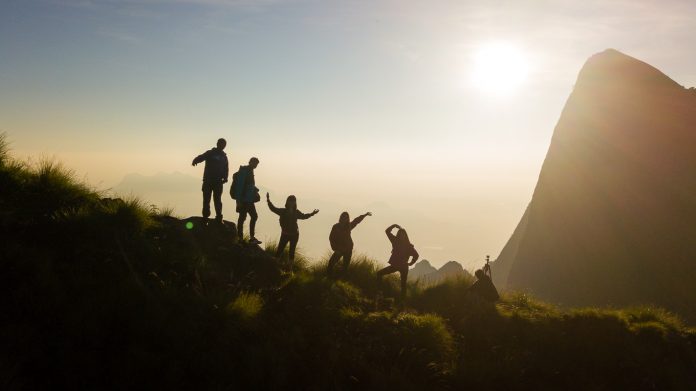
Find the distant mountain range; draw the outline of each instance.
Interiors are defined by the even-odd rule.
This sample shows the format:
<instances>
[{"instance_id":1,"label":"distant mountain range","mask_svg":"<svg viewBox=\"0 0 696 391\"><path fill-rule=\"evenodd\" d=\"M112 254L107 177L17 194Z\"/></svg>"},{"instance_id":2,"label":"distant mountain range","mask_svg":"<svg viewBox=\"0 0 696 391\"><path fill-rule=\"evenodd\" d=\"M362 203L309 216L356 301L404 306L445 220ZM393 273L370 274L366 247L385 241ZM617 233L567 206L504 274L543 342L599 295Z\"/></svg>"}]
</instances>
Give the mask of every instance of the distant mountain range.
<instances>
[{"instance_id":1,"label":"distant mountain range","mask_svg":"<svg viewBox=\"0 0 696 391\"><path fill-rule=\"evenodd\" d=\"M413 281L417 280L426 285L434 285L447 279L451 279L461 277L471 277L471 274L463 268L461 264L455 261L450 261L445 264L439 269L436 268L431 265L428 260L421 260L415 264L413 268L409 272L408 278Z\"/></svg>"},{"instance_id":2,"label":"distant mountain range","mask_svg":"<svg viewBox=\"0 0 696 391\"><path fill-rule=\"evenodd\" d=\"M690 319L696 319L696 151L696 92L692 89L686 89L652 66L614 50L607 50L591 57L583 67L558 122L530 204L516 229L494 264L493 275L498 287L529 291L547 300L570 305L627 305L649 303L664 306Z\"/></svg>"}]
</instances>

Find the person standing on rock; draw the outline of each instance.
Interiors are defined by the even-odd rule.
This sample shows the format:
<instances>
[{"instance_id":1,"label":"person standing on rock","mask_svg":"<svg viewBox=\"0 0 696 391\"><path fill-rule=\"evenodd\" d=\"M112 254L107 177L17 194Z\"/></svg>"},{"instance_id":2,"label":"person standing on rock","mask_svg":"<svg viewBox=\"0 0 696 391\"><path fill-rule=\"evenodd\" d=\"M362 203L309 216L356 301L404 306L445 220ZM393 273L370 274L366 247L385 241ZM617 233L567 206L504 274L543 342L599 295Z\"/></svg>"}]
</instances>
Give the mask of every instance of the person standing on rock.
<instances>
[{"instance_id":1,"label":"person standing on rock","mask_svg":"<svg viewBox=\"0 0 696 391\"><path fill-rule=\"evenodd\" d=\"M350 263L354 244L351 235L351 231L368 216L373 216L370 212L364 214L357 217L351 222L348 212L342 212L337 223L333 225L329 238L331 247L334 252L328 261L327 274L331 277L334 268L339 259L343 257L343 267L345 273Z\"/></svg>"},{"instance_id":2,"label":"person standing on rock","mask_svg":"<svg viewBox=\"0 0 696 391\"><path fill-rule=\"evenodd\" d=\"M203 205L202 214L206 223L211 213L210 206L211 197L212 195L216 214L215 221L221 223L223 218L222 211L222 202L221 197L224 183L228 182L228 175L229 171L227 155L223 152L226 146L226 139L220 138L217 142L217 146L207 151L193 159L192 166L195 166L201 162L205 162L202 188L203 196Z\"/></svg>"},{"instance_id":3,"label":"person standing on rock","mask_svg":"<svg viewBox=\"0 0 696 391\"><path fill-rule=\"evenodd\" d=\"M285 203L285 208L279 208L274 206L270 199L269 192L266 196L269 209L280 217L279 221L281 228L281 235L277 247L275 256L279 259L289 242L289 271L292 272L292 265L294 260L295 252L299 237L298 219L304 220L308 219L320 212L316 208L312 213L306 214L297 209L297 203L295 195L288 196Z\"/></svg>"},{"instance_id":4,"label":"person standing on rock","mask_svg":"<svg viewBox=\"0 0 696 391\"><path fill-rule=\"evenodd\" d=\"M401 297L405 298L407 286L407 282L409 267L414 264L418 260L419 256L414 246L410 241L406 230L401 227L397 224L393 224L386 229L386 234L392 245L392 253L388 262L389 266L377 272L377 275L380 280L383 275L399 272L401 279ZM391 232L394 228L398 229L396 236ZM413 259L409 262L409 258Z\"/></svg>"},{"instance_id":5,"label":"person standing on rock","mask_svg":"<svg viewBox=\"0 0 696 391\"><path fill-rule=\"evenodd\" d=\"M255 206L255 203L260 201L259 189L255 185L254 171L257 167L259 163L259 159L253 156L247 166L240 166L239 171L233 175L233 183L230 189L230 196L237 201L236 210L239 214L237 229L240 241L243 241L243 225L248 214L250 216L249 231L250 236L249 243L254 244L262 243L255 236L255 227L258 216Z\"/></svg>"}]
</instances>

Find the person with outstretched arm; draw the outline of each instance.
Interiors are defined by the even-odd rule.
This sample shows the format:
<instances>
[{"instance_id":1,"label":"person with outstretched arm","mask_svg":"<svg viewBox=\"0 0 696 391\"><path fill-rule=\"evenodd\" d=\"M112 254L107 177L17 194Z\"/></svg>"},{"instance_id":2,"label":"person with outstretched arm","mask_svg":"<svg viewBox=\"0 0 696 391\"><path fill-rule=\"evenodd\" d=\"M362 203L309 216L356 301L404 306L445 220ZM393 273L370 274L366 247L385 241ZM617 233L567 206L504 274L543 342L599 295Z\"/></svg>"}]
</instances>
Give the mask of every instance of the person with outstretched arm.
<instances>
[{"instance_id":1,"label":"person with outstretched arm","mask_svg":"<svg viewBox=\"0 0 696 391\"><path fill-rule=\"evenodd\" d=\"M202 214L206 222L211 214L210 207L211 196L212 196L216 214L215 221L221 223L223 218L222 211L222 202L221 198L224 183L228 182L228 173L229 173L227 156L224 151L226 144L226 139L220 138L217 142L217 146L194 158L192 162L192 167L200 163L205 162L202 188L203 196L203 205Z\"/></svg>"},{"instance_id":2,"label":"person with outstretched arm","mask_svg":"<svg viewBox=\"0 0 696 391\"><path fill-rule=\"evenodd\" d=\"M386 234L392 245L392 251L391 256L388 262L389 266L377 272L378 279L384 275L399 272L401 279L401 297L405 298L407 286L407 282L409 266L413 265L418 260L419 255L415 248L410 241L406 230L401 227L397 223L386 228ZM394 228L398 229L396 236L391 232ZM412 260L409 262L409 257Z\"/></svg>"},{"instance_id":3,"label":"person with outstretched arm","mask_svg":"<svg viewBox=\"0 0 696 391\"><path fill-rule=\"evenodd\" d=\"M316 209L307 215L297 209L297 203L296 198L293 194L287 197L284 208L278 208L271 202L269 192L266 196L269 209L279 216L279 221L281 228L281 235L277 247L275 256L279 259L289 242L289 271L292 272L292 264L294 260L295 252L299 237L298 219L303 220L308 219L320 212Z\"/></svg>"},{"instance_id":4,"label":"person with outstretched arm","mask_svg":"<svg viewBox=\"0 0 696 391\"><path fill-rule=\"evenodd\" d=\"M238 235L240 242L243 240L243 226L247 216L250 216L249 232L250 236L249 243L254 244L262 243L255 236L255 228L258 215L255 207L255 203L260 201L259 190L255 185L254 171L257 167L259 163L259 158L252 157L247 166L240 166L238 172L234 175L233 184L230 190L231 197L236 200L237 204L236 210L239 214L237 225Z\"/></svg>"},{"instance_id":5,"label":"person with outstretched arm","mask_svg":"<svg viewBox=\"0 0 696 391\"><path fill-rule=\"evenodd\" d=\"M334 252L328 262L327 273L330 277L333 273L333 269L338 261L343 258L343 265L344 272L347 270L351 260L354 244L351 236L351 232L356 226L362 222L365 217L372 216L371 211L357 217L351 221L348 212L343 211L340 216L338 223L333 225L329 238L331 247Z\"/></svg>"}]
</instances>

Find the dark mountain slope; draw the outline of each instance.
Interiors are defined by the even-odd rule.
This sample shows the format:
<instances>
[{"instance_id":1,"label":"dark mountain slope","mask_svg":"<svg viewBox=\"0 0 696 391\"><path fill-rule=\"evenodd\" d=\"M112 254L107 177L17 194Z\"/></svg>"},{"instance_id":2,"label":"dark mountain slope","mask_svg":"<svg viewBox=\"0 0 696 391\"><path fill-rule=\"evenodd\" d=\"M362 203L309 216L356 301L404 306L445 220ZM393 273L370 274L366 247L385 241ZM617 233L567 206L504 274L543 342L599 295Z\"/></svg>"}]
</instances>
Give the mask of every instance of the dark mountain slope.
<instances>
[{"instance_id":1,"label":"dark mountain slope","mask_svg":"<svg viewBox=\"0 0 696 391\"><path fill-rule=\"evenodd\" d=\"M582 69L557 125L531 202L515 238L503 252L497 263L510 265L507 288L529 290L543 298L572 305L587 305L653 303L676 310L691 320L696 319L696 167L696 95L651 66L614 50L607 50L590 58Z\"/></svg>"}]
</instances>

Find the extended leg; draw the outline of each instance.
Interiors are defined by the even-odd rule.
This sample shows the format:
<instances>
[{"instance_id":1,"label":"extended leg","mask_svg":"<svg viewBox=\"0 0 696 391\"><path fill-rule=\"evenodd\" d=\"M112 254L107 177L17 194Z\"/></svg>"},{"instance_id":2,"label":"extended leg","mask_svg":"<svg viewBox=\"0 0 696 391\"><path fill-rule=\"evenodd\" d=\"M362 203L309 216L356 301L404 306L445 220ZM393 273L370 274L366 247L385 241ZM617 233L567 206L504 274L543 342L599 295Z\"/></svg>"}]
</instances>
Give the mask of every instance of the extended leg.
<instances>
[{"instance_id":1,"label":"extended leg","mask_svg":"<svg viewBox=\"0 0 696 391\"><path fill-rule=\"evenodd\" d=\"M381 278L384 275L393 273L397 271L398 271L398 269L391 265L388 266L382 269L377 272L377 276Z\"/></svg>"},{"instance_id":2,"label":"extended leg","mask_svg":"<svg viewBox=\"0 0 696 391\"><path fill-rule=\"evenodd\" d=\"M251 238L255 238L255 230L256 222L258 218L258 215L254 204L250 203L247 209L250 217L250 224L249 229Z\"/></svg>"},{"instance_id":3,"label":"extended leg","mask_svg":"<svg viewBox=\"0 0 696 391\"><path fill-rule=\"evenodd\" d=\"M330 258L328 262L327 269L327 273L330 277L333 273L333 269L336 263L342 255L342 253L335 251Z\"/></svg>"},{"instance_id":4,"label":"extended leg","mask_svg":"<svg viewBox=\"0 0 696 391\"><path fill-rule=\"evenodd\" d=\"M281 235L277 246L276 255L277 258L280 258L288 242L288 235L281 233Z\"/></svg>"},{"instance_id":5,"label":"extended leg","mask_svg":"<svg viewBox=\"0 0 696 391\"><path fill-rule=\"evenodd\" d=\"M221 199L223 186L221 182L212 186L213 199L216 215L216 220L222 221L222 201Z\"/></svg>"},{"instance_id":6,"label":"extended leg","mask_svg":"<svg viewBox=\"0 0 696 391\"><path fill-rule=\"evenodd\" d=\"M211 213L210 208L210 204L212 191L212 187L208 185L205 181L202 186L203 198L203 202L202 215L205 219L209 218L209 217Z\"/></svg>"},{"instance_id":7,"label":"extended leg","mask_svg":"<svg viewBox=\"0 0 696 391\"><path fill-rule=\"evenodd\" d=\"M238 237L241 239L239 240L243 239L243 226L247 216L247 212L245 207L243 206L245 205L240 205L238 221L237 223Z\"/></svg>"},{"instance_id":8,"label":"extended leg","mask_svg":"<svg viewBox=\"0 0 696 391\"><path fill-rule=\"evenodd\" d=\"M296 247L298 243L299 239L299 232L293 235L290 235L289 240L290 245L289 248L289 258L291 265L294 260Z\"/></svg>"},{"instance_id":9,"label":"extended leg","mask_svg":"<svg viewBox=\"0 0 696 391\"><path fill-rule=\"evenodd\" d=\"M406 295L407 285L408 271L408 267L407 267L400 270L401 280L401 295L404 299Z\"/></svg>"},{"instance_id":10,"label":"extended leg","mask_svg":"<svg viewBox=\"0 0 696 391\"><path fill-rule=\"evenodd\" d=\"M347 272L352 256L352 251L349 251L343 254L343 262L344 268L343 266L344 272Z\"/></svg>"}]
</instances>

